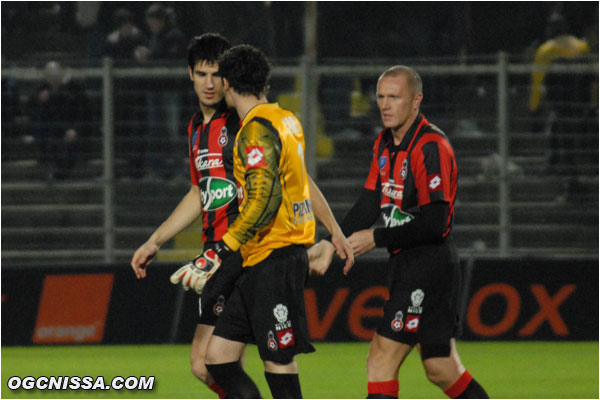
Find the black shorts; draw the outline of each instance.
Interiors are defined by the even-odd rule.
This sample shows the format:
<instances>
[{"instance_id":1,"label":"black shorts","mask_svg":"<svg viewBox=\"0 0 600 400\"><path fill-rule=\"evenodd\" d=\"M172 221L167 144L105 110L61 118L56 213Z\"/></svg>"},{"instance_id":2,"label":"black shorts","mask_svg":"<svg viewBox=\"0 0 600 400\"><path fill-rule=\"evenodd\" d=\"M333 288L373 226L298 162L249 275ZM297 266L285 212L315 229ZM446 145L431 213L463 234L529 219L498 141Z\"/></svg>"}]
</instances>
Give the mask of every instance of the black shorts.
<instances>
[{"instance_id":1,"label":"black shorts","mask_svg":"<svg viewBox=\"0 0 600 400\"><path fill-rule=\"evenodd\" d=\"M199 311L197 321L198 324L215 325L217 319L223 312L225 307L225 303L233 290L235 281L238 279L242 271L242 258L239 252L235 252L226 259L214 275L208 280L202 293L199 298Z\"/></svg>"},{"instance_id":2,"label":"black shorts","mask_svg":"<svg viewBox=\"0 0 600 400\"><path fill-rule=\"evenodd\" d=\"M408 344L448 345L451 338L455 337L459 329L458 309L461 275L460 264L456 249L451 239L447 238L443 244L422 246L404 251L390 258L391 270L390 298L384 306L384 316L377 329L378 334L395 341Z\"/></svg>"},{"instance_id":3,"label":"black shorts","mask_svg":"<svg viewBox=\"0 0 600 400\"><path fill-rule=\"evenodd\" d=\"M254 266L244 268L240 279L236 282L234 290L228 301L226 310L218 320L213 334L226 339L246 343L256 343L261 359L287 365L296 354L314 352L314 348L310 343L305 311L304 294L304 287L308 269L308 258L304 246L289 246L274 251L264 260Z\"/></svg>"}]
</instances>

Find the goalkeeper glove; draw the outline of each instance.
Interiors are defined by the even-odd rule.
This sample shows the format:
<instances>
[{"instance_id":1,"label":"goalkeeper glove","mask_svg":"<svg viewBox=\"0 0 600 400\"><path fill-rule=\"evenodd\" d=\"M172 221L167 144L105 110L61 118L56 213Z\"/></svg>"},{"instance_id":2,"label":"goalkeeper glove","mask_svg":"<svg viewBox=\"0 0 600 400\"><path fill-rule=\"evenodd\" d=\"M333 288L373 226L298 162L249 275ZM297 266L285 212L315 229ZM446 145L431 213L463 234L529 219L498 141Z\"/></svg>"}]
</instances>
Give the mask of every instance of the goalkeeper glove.
<instances>
[{"instance_id":1,"label":"goalkeeper glove","mask_svg":"<svg viewBox=\"0 0 600 400\"><path fill-rule=\"evenodd\" d=\"M199 294L201 294L207 281L213 276L221 265L224 258L225 258L232 252L223 242L218 242L214 249L208 249L203 254L198 256L191 262L183 266L170 276L170 282L177 285L180 281L183 287L186 291L190 288L194 289Z\"/></svg>"}]
</instances>

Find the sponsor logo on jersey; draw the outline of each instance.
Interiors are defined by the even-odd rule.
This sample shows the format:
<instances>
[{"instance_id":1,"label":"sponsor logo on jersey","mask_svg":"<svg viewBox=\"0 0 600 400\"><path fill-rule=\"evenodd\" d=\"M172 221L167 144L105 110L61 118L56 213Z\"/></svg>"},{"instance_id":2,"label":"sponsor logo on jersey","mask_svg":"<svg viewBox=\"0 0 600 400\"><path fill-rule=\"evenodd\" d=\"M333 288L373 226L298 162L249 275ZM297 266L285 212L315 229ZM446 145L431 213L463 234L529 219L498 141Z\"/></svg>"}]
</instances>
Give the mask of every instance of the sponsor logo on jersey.
<instances>
[{"instance_id":1,"label":"sponsor logo on jersey","mask_svg":"<svg viewBox=\"0 0 600 400\"><path fill-rule=\"evenodd\" d=\"M264 160L264 146L249 146L246 148L247 160L247 169L263 167L268 167Z\"/></svg>"},{"instance_id":2,"label":"sponsor logo on jersey","mask_svg":"<svg viewBox=\"0 0 600 400\"><path fill-rule=\"evenodd\" d=\"M293 346L295 344L295 340L294 336L293 331L292 329L285 329L287 330L279 331L278 330L277 334L279 345L279 347L282 349Z\"/></svg>"},{"instance_id":3,"label":"sponsor logo on jersey","mask_svg":"<svg viewBox=\"0 0 600 400\"><path fill-rule=\"evenodd\" d=\"M409 306L407 312L413 314L421 314L423 309L421 306L422 302L424 298L424 294L423 290L419 289L417 289L411 293L411 296L412 306Z\"/></svg>"},{"instance_id":4,"label":"sponsor logo on jersey","mask_svg":"<svg viewBox=\"0 0 600 400\"><path fill-rule=\"evenodd\" d=\"M218 142L219 146L223 147L227 145L228 141L228 132L227 127L224 126L221 130L220 134L218 138Z\"/></svg>"},{"instance_id":5,"label":"sponsor logo on jersey","mask_svg":"<svg viewBox=\"0 0 600 400\"><path fill-rule=\"evenodd\" d=\"M442 180L440 174L434 174L432 175L428 175L427 177L428 187L428 191L431 192L442 190Z\"/></svg>"},{"instance_id":6,"label":"sponsor logo on jersey","mask_svg":"<svg viewBox=\"0 0 600 400\"><path fill-rule=\"evenodd\" d=\"M230 203L233 199L237 198L237 192L235 183L227 179L216 177L205 177L200 180L199 184L202 196L203 209L206 211L213 211L225 206Z\"/></svg>"},{"instance_id":7,"label":"sponsor logo on jersey","mask_svg":"<svg viewBox=\"0 0 600 400\"><path fill-rule=\"evenodd\" d=\"M378 163L380 169L383 169L385 166L387 162L387 157L385 156L383 156L379 158Z\"/></svg>"},{"instance_id":8,"label":"sponsor logo on jersey","mask_svg":"<svg viewBox=\"0 0 600 400\"><path fill-rule=\"evenodd\" d=\"M394 319L391 323L391 327L393 331L397 332L401 331L404 326L403 319L403 313L402 311L398 311L395 315Z\"/></svg>"},{"instance_id":9,"label":"sponsor logo on jersey","mask_svg":"<svg viewBox=\"0 0 600 400\"><path fill-rule=\"evenodd\" d=\"M267 341L267 346L269 350L273 351L277 351L278 349L278 345L274 335L273 331L270 330L267 335L268 336Z\"/></svg>"},{"instance_id":10,"label":"sponsor logo on jersey","mask_svg":"<svg viewBox=\"0 0 600 400\"><path fill-rule=\"evenodd\" d=\"M217 299L217 301L213 308L213 313L218 316L220 316L224 310L225 304L224 306L225 301L225 297L223 295L219 295Z\"/></svg>"},{"instance_id":11,"label":"sponsor logo on jersey","mask_svg":"<svg viewBox=\"0 0 600 400\"><path fill-rule=\"evenodd\" d=\"M223 165L222 154L220 153L210 153L201 155L195 158L195 163L197 171L202 171L217 168L223 168L224 164Z\"/></svg>"},{"instance_id":12,"label":"sponsor logo on jersey","mask_svg":"<svg viewBox=\"0 0 600 400\"><path fill-rule=\"evenodd\" d=\"M382 185L382 191L383 195L395 200L401 200L403 197L403 190L404 186L403 185L399 185L394 182L390 180L389 182L384 182Z\"/></svg>"},{"instance_id":13,"label":"sponsor logo on jersey","mask_svg":"<svg viewBox=\"0 0 600 400\"><path fill-rule=\"evenodd\" d=\"M389 228L393 227L400 226L413 220L414 218L413 216L407 213L401 211L397 205L393 204L387 204L382 207L382 213L384 221L385 227Z\"/></svg>"},{"instance_id":14,"label":"sponsor logo on jersey","mask_svg":"<svg viewBox=\"0 0 600 400\"><path fill-rule=\"evenodd\" d=\"M310 199L306 199L301 202L293 202L293 212L294 224L298 225L314 219L314 216L312 206Z\"/></svg>"},{"instance_id":15,"label":"sponsor logo on jersey","mask_svg":"<svg viewBox=\"0 0 600 400\"><path fill-rule=\"evenodd\" d=\"M400 172L400 178L403 180L405 180L408 174L408 161L405 159L402 164L402 166Z\"/></svg>"},{"instance_id":16,"label":"sponsor logo on jersey","mask_svg":"<svg viewBox=\"0 0 600 400\"><path fill-rule=\"evenodd\" d=\"M192 137L191 142L192 148L194 152L197 151L199 146L197 142L198 135L198 131L195 131Z\"/></svg>"},{"instance_id":17,"label":"sponsor logo on jersey","mask_svg":"<svg viewBox=\"0 0 600 400\"><path fill-rule=\"evenodd\" d=\"M420 322L420 316L418 315L407 315L406 322L404 327L404 331L416 333L418 330Z\"/></svg>"}]
</instances>

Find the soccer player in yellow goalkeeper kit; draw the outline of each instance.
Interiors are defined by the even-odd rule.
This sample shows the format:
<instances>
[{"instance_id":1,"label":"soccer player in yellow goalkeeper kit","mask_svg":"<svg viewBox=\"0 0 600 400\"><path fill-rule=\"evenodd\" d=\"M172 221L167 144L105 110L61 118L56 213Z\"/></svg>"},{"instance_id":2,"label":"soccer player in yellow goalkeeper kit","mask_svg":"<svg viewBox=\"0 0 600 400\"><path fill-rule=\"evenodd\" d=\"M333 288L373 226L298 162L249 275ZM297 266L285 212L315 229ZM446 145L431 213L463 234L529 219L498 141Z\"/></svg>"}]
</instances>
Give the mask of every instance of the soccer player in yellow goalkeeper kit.
<instances>
[{"instance_id":1,"label":"soccer player in yellow goalkeeper kit","mask_svg":"<svg viewBox=\"0 0 600 400\"><path fill-rule=\"evenodd\" d=\"M215 381L225 392L229 398L259 398L260 394L255 384L243 370L238 361L246 343L255 343L265 366L265 375L274 398L301 398L301 392L295 355L301 353L309 353L315 350L309 341L303 292L304 284L309 267L309 257L305 249L313 244L315 232L315 213L319 216L324 205L317 201L313 212L310 187L314 186L307 173L304 160L305 146L302 127L293 113L267 102L266 93L270 67L263 53L252 46L243 45L230 48L219 60L219 72L223 80L226 102L235 109L243 121L234 146L234 173L242 198L239 215L230 225L220 241L210 250L194 260L190 273L208 279L227 257L239 249L243 259L243 272L236 282L223 313L217 322L206 353L206 367ZM348 245L348 252L339 256L354 261ZM329 255L333 246L327 242Z\"/></svg>"}]
</instances>

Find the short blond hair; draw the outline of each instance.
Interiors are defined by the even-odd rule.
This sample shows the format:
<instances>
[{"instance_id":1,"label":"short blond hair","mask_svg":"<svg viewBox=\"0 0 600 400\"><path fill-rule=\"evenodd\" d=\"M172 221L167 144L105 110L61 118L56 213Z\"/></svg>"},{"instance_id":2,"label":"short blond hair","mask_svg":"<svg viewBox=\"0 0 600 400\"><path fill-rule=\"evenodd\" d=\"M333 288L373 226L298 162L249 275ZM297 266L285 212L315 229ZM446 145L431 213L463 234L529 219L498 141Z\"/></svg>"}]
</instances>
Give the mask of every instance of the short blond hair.
<instances>
[{"instance_id":1,"label":"short blond hair","mask_svg":"<svg viewBox=\"0 0 600 400\"><path fill-rule=\"evenodd\" d=\"M378 80L378 85L382 78L387 77L393 77L402 75L406 77L409 84L413 91L413 95L418 95L416 94L422 93L422 81L420 75L413 69L407 66L401 65L397 65L389 68L381 74Z\"/></svg>"}]
</instances>

